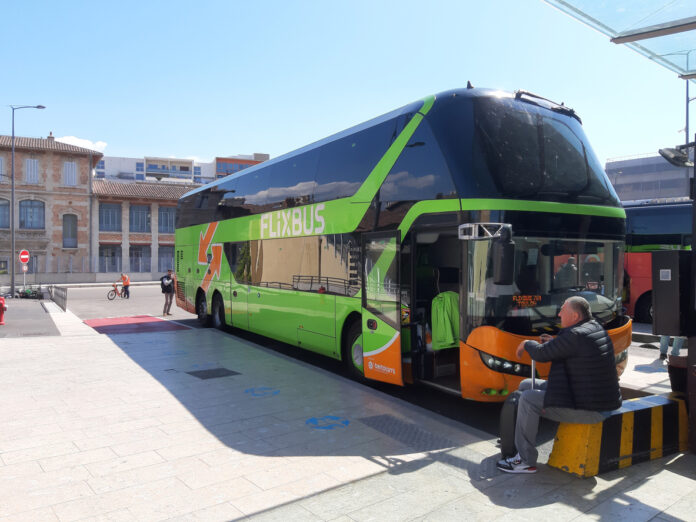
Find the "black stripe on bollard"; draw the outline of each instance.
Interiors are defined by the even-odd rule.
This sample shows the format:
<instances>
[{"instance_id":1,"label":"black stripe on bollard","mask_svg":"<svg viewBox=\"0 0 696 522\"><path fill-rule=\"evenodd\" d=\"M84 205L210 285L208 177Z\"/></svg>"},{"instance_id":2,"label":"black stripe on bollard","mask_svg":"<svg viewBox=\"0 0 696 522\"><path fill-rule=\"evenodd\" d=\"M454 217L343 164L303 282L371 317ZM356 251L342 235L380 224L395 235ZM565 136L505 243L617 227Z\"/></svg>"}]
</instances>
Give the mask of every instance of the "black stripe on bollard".
<instances>
[{"instance_id":1,"label":"black stripe on bollard","mask_svg":"<svg viewBox=\"0 0 696 522\"><path fill-rule=\"evenodd\" d=\"M621 441L622 423L623 415L613 415L603 422L601 441L599 456L599 473L618 469Z\"/></svg>"}]
</instances>

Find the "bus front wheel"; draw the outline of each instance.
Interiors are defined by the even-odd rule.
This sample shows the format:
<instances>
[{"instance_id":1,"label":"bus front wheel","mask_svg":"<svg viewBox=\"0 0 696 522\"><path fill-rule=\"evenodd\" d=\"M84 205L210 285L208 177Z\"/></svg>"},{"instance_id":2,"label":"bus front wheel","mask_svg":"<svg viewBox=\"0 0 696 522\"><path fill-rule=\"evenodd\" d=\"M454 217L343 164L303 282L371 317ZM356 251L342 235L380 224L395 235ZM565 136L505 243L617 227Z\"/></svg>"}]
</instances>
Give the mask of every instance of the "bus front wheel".
<instances>
[{"instance_id":1,"label":"bus front wheel","mask_svg":"<svg viewBox=\"0 0 696 522\"><path fill-rule=\"evenodd\" d=\"M646 292L640 297L636 303L634 313L636 321L642 323L652 323L653 319L652 308L652 299L651 292Z\"/></svg>"},{"instance_id":2,"label":"bus front wheel","mask_svg":"<svg viewBox=\"0 0 696 522\"><path fill-rule=\"evenodd\" d=\"M225 311L223 301L221 295L216 293L213 298L212 307L212 321L214 327L221 330L225 328Z\"/></svg>"},{"instance_id":3,"label":"bus front wheel","mask_svg":"<svg viewBox=\"0 0 696 522\"><path fill-rule=\"evenodd\" d=\"M362 327L360 321L355 321L350 325L344 338L342 358L349 376L355 380L361 381L365 380L364 374L362 338Z\"/></svg>"},{"instance_id":4,"label":"bus front wheel","mask_svg":"<svg viewBox=\"0 0 696 522\"><path fill-rule=\"evenodd\" d=\"M211 324L211 318L208 313L206 300L204 294L200 293L197 298L196 307L197 316L199 324L204 327L209 327Z\"/></svg>"}]
</instances>

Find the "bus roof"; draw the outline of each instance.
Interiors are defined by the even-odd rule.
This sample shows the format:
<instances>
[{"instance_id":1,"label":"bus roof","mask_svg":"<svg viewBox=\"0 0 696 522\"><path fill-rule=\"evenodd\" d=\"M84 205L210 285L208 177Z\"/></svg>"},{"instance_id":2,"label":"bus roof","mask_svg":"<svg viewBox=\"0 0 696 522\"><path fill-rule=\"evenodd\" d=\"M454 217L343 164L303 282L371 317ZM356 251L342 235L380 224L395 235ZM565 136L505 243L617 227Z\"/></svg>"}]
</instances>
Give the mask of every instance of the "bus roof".
<instances>
[{"instance_id":1,"label":"bus roof","mask_svg":"<svg viewBox=\"0 0 696 522\"><path fill-rule=\"evenodd\" d=\"M267 167L324 145L374 126L409 112L417 112L422 106L426 98L406 105L382 115L339 132L295 150L245 169L241 171L219 179L185 193L182 199L235 178L249 174L256 170ZM563 104L559 104L526 91L518 91L514 93L499 90L483 88L460 88L441 92L433 96L434 100L455 96L474 98L481 97L489 97L515 99L525 103L529 103L573 117L580 121L574 111Z\"/></svg>"}]
</instances>

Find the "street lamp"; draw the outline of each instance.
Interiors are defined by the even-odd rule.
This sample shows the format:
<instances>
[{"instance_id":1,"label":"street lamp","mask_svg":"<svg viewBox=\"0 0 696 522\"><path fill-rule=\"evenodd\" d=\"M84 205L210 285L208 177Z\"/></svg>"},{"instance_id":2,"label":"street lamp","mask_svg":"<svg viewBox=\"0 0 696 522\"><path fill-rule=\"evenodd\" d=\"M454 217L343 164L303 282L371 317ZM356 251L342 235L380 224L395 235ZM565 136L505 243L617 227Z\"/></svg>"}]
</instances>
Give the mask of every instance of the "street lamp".
<instances>
[{"instance_id":1,"label":"street lamp","mask_svg":"<svg viewBox=\"0 0 696 522\"><path fill-rule=\"evenodd\" d=\"M11 239L11 257L10 261L11 269L11 296L15 297L15 254L16 256L15 247L15 130L14 126L15 116L15 110L28 108L41 109L45 109L45 106L41 105L30 106L28 105L17 106L11 105L12 113L12 136L11 169L11 206L10 217Z\"/></svg>"}]
</instances>

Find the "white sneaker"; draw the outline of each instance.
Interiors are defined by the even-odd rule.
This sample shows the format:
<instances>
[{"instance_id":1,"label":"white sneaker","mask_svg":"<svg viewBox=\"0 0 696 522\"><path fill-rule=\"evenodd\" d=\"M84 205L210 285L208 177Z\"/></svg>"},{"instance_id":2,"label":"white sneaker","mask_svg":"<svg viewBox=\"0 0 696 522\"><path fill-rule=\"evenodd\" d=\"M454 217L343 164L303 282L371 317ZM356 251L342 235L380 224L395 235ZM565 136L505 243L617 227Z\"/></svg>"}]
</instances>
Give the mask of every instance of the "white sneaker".
<instances>
[{"instance_id":1,"label":"white sneaker","mask_svg":"<svg viewBox=\"0 0 696 522\"><path fill-rule=\"evenodd\" d=\"M502 471L509 473L536 473L538 469L534 466L530 466L523 461L518 452L515 456L500 460L497 463L497 468Z\"/></svg>"}]
</instances>

